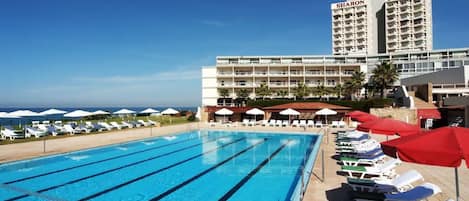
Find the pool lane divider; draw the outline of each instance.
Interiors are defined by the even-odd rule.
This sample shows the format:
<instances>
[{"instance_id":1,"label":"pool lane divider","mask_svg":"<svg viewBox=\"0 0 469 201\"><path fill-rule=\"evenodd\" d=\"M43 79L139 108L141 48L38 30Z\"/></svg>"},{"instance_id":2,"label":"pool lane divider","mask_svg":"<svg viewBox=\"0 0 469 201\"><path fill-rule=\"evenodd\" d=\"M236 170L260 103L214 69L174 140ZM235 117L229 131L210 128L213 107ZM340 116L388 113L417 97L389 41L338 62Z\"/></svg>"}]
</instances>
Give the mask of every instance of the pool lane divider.
<instances>
[{"instance_id":1,"label":"pool lane divider","mask_svg":"<svg viewBox=\"0 0 469 201\"><path fill-rule=\"evenodd\" d=\"M246 139L245 137L238 139L227 143L220 146L204 152L193 156L165 167L159 169L154 171L138 177L128 181L112 187L96 193L88 196L78 200L82 201L89 200L97 197L110 192L118 189L143 179L147 177L152 176L167 170L185 163L205 155L223 148L231 145L237 143ZM242 151L246 151L254 147L255 145L252 146Z\"/></svg>"},{"instance_id":2,"label":"pool lane divider","mask_svg":"<svg viewBox=\"0 0 469 201\"><path fill-rule=\"evenodd\" d=\"M63 187L63 186L75 183L88 179L102 175L116 171L126 168L130 167L146 162L170 155L186 150L205 144L209 143L214 142L223 137L219 137L221 138L215 138L215 139L185 147L178 149L165 153L148 158L128 164L111 169L91 175L77 179L61 184L49 187L34 192L41 193L58 188ZM19 196L8 199L4 201L9 201L21 199L29 196L28 194L24 194Z\"/></svg>"},{"instance_id":3,"label":"pool lane divider","mask_svg":"<svg viewBox=\"0 0 469 201\"><path fill-rule=\"evenodd\" d=\"M164 192L159 195L148 200L152 201L155 201L160 200L181 188L201 177L210 172L230 161L248 151L261 144L268 140L269 139L265 138L263 140L256 143L241 151L222 161L200 173L190 178L179 184Z\"/></svg>"},{"instance_id":4,"label":"pool lane divider","mask_svg":"<svg viewBox=\"0 0 469 201\"><path fill-rule=\"evenodd\" d=\"M193 137L195 138L190 138L188 139L175 142L162 145L159 146L146 149L121 155L96 161L79 165L66 168L52 171L32 176L27 177L20 179L18 179L11 181L3 183L4 184L12 184L18 182L24 181L48 175L62 172L92 165L112 160L129 156L146 152L154 150L173 145L178 144L185 142L190 141L197 139L199 139L199 137Z\"/></svg>"},{"instance_id":5,"label":"pool lane divider","mask_svg":"<svg viewBox=\"0 0 469 201\"><path fill-rule=\"evenodd\" d=\"M264 160L254 169L250 172L241 180L224 195L218 200L220 201L225 201L229 199L231 197L245 184L254 176L266 165L280 152L289 144L291 140L289 140L286 142L274 151L269 157Z\"/></svg>"}]
</instances>

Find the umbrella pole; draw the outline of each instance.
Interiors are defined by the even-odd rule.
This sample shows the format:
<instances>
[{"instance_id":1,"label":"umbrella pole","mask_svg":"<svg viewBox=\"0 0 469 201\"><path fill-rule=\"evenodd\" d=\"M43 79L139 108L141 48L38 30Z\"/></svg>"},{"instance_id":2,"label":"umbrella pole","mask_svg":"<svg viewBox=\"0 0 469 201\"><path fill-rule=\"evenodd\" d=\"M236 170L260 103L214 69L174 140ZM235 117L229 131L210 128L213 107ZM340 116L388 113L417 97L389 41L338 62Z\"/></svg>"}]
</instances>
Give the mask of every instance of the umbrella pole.
<instances>
[{"instance_id":1,"label":"umbrella pole","mask_svg":"<svg viewBox=\"0 0 469 201\"><path fill-rule=\"evenodd\" d=\"M456 192L456 201L459 201L460 196L459 187L459 181L458 183L459 179L458 173L458 169L459 168L455 167L455 176Z\"/></svg>"}]
</instances>

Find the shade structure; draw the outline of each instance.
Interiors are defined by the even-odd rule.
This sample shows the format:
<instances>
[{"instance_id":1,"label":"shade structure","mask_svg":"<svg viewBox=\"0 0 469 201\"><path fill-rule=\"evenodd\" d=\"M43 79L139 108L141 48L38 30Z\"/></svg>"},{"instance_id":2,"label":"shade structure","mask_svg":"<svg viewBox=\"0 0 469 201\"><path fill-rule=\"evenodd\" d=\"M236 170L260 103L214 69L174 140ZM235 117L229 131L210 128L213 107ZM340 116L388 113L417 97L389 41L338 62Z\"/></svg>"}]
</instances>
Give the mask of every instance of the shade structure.
<instances>
[{"instance_id":1,"label":"shade structure","mask_svg":"<svg viewBox=\"0 0 469 201\"><path fill-rule=\"evenodd\" d=\"M347 116L351 118L351 119L362 123L370 121L377 120L379 117L376 116L362 111L353 111L348 113L344 116Z\"/></svg>"},{"instance_id":2,"label":"shade structure","mask_svg":"<svg viewBox=\"0 0 469 201\"><path fill-rule=\"evenodd\" d=\"M327 108L323 108L325 109L322 109L316 112L315 114L317 115L321 115L325 116L325 120L327 126L328 123L327 118L328 115L335 115L338 113L335 111Z\"/></svg>"},{"instance_id":3,"label":"shade structure","mask_svg":"<svg viewBox=\"0 0 469 201\"><path fill-rule=\"evenodd\" d=\"M220 115L232 115L234 112L228 109L224 108L221 109L215 112L215 114Z\"/></svg>"},{"instance_id":4,"label":"shade structure","mask_svg":"<svg viewBox=\"0 0 469 201\"><path fill-rule=\"evenodd\" d=\"M64 117L79 118L93 115L93 113L87 111L81 110L75 110L75 111L65 114Z\"/></svg>"},{"instance_id":5,"label":"shade structure","mask_svg":"<svg viewBox=\"0 0 469 201\"><path fill-rule=\"evenodd\" d=\"M15 116L5 112L0 112L0 118L21 118L19 116Z\"/></svg>"},{"instance_id":6,"label":"shade structure","mask_svg":"<svg viewBox=\"0 0 469 201\"><path fill-rule=\"evenodd\" d=\"M162 115L174 115L179 113L178 111L172 108L169 108L161 112Z\"/></svg>"},{"instance_id":7,"label":"shade structure","mask_svg":"<svg viewBox=\"0 0 469 201\"><path fill-rule=\"evenodd\" d=\"M247 111L246 110L246 114L251 115L264 115L265 113L265 112L257 108L252 108L254 109L251 109Z\"/></svg>"},{"instance_id":8,"label":"shade structure","mask_svg":"<svg viewBox=\"0 0 469 201\"><path fill-rule=\"evenodd\" d=\"M126 109L123 109L119 110L113 113L114 114L120 115L124 115L135 114L136 112L132 110Z\"/></svg>"},{"instance_id":9,"label":"shade structure","mask_svg":"<svg viewBox=\"0 0 469 201\"><path fill-rule=\"evenodd\" d=\"M19 110L9 113L9 115L21 117L27 117L40 116L44 116L39 113L28 110Z\"/></svg>"},{"instance_id":10,"label":"shade structure","mask_svg":"<svg viewBox=\"0 0 469 201\"><path fill-rule=\"evenodd\" d=\"M362 111L356 110L351 112L346 113L346 115L344 116L352 117L352 118L357 116L366 115L370 114Z\"/></svg>"},{"instance_id":11,"label":"shade structure","mask_svg":"<svg viewBox=\"0 0 469 201\"><path fill-rule=\"evenodd\" d=\"M68 112L66 111L55 109L50 109L45 111L39 113L39 114L44 115L52 115L65 114Z\"/></svg>"},{"instance_id":12,"label":"shade structure","mask_svg":"<svg viewBox=\"0 0 469 201\"><path fill-rule=\"evenodd\" d=\"M151 108L148 108L140 112L142 114L150 114L157 113L160 111L156 110L155 110Z\"/></svg>"},{"instance_id":13,"label":"shade structure","mask_svg":"<svg viewBox=\"0 0 469 201\"><path fill-rule=\"evenodd\" d=\"M92 112L92 115L108 115L111 113L102 110L98 110L94 112Z\"/></svg>"},{"instance_id":14,"label":"shade structure","mask_svg":"<svg viewBox=\"0 0 469 201\"><path fill-rule=\"evenodd\" d=\"M293 109L289 108L284 110L283 110L278 113L281 115L300 115L300 112L297 111Z\"/></svg>"},{"instance_id":15,"label":"shade structure","mask_svg":"<svg viewBox=\"0 0 469 201\"><path fill-rule=\"evenodd\" d=\"M458 201L459 195L458 174L457 169L461 164L464 158L466 165L469 169L469 128L446 127L438 129L392 140L381 143L383 152L388 155L397 158L397 157L404 161L415 163L448 167L455 167L456 187L456 195Z\"/></svg>"},{"instance_id":16,"label":"shade structure","mask_svg":"<svg viewBox=\"0 0 469 201\"><path fill-rule=\"evenodd\" d=\"M416 134L420 132L420 128L418 126L406 123L402 121L392 119L388 118L380 118L373 121L366 122L361 124L357 127L357 130L365 132L370 132L374 134L389 135L395 135L406 136Z\"/></svg>"}]
</instances>

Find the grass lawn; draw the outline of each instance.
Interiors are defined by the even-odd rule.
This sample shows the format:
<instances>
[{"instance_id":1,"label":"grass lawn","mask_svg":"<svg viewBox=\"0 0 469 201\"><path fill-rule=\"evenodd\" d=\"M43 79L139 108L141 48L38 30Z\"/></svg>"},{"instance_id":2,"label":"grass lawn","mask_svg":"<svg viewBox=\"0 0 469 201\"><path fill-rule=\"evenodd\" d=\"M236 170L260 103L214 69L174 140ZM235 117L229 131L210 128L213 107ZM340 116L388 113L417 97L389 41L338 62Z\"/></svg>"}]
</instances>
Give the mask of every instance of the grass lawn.
<instances>
[{"instance_id":1,"label":"grass lawn","mask_svg":"<svg viewBox=\"0 0 469 201\"><path fill-rule=\"evenodd\" d=\"M192 122L188 121L186 117L178 117L158 116L154 116L150 117L133 117L129 118L113 117L101 120L89 120L92 122L104 121L109 123L110 122L115 121L120 123L121 121L126 120L140 120L140 119L145 121L148 119L159 122L161 127L162 126L174 125L181 124L190 123ZM54 136L50 135L43 137L37 138L33 137L24 139L16 139L12 141L8 139L0 141L0 145L8 144L19 143L34 141L39 141L53 139L57 139L71 137L86 135L97 134L108 134L112 132L118 130L111 130L113 131L94 132L83 134L69 135L69 134ZM130 129L140 129L138 128L127 128ZM139 127L142 128L144 127Z\"/></svg>"}]
</instances>

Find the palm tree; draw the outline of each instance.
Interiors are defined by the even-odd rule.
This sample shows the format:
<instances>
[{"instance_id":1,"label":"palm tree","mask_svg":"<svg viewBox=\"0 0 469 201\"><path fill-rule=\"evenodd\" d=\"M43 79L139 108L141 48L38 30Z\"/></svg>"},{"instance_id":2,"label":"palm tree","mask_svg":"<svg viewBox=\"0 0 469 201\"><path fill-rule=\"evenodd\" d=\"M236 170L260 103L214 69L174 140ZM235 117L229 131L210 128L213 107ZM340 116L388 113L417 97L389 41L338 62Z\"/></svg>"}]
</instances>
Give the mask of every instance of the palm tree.
<instances>
[{"instance_id":1,"label":"palm tree","mask_svg":"<svg viewBox=\"0 0 469 201\"><path fill-rule=\"evenodd\" d=\"M365 77L365 73L359 71L355 71L352 75L351 79L345 82L344 86L343 88L347 95L352 97L357 95L363 86L364 85Z\"/></svg>"},{"instance_id":2,"label":"palm tree","mask_svg":"<svg viewBox=\"0 0 469 201\"><path fill-rule=\"evenodd\" d=\"M265 100L265 97L271 96L272 94L271 88L270 90L269 87L264 83L262 83L259 88L256 88L256 94L262 97L263 100Z\"/></svg>"},{"instance_id":3,"label":"palm tree","mask_svg":"<svg viewBox=\"0 0 469 201\"><path fill-rule=\"evenodd\" d=\"M336 94L338 99L341 99L343 90L344 90L344 86L340 84L337 84L334 88L334 90L333 90L335 94Z\"/></svg>"},{"instance_id":4,"label":"palm tree","mask_svg":"<svg viewBox=\"0 0 469 201\"><path fill-rule=\"evenodd\" d=\"M277 96L281 96L279 97L286 98L284 97L288 96L288 91L284 90L279 90L281 91L277 91Z\"/></svg>"},{"instance_id":5,"label":"palm tree","mask_svg":"<svg viewBox=\"0 0 469 201\"><path fill-rule=\"evenodd\" d=\"M299 98L304 99L310 94L310 90L304 83L300 82L301 83L298 83L297 87L292 90L294 90L295 98Z\"/></svg>"},{"instance_id":6,"label":"palm tree","mask_svg":"<svg viewBox=\"0 0 469 201\"><path fill-rule=\"evenodd\" d=\"M226 103L225 101L227 100L225 100L229 95L229 90L224 88L219 88L221 89L218 89L219 96L223 98L223 105L227 104Z\"/></svg>"},{"instance_id":7,"label":"palm tree","mask_svg":"<svg viewBox=\"0 0 469 201\"><path fill-rule=\"evenodd\" d=\"M325 85L320 85L313 89L313 93L318 96L319 96L319 97L322 102L322 97L329 94L330 93L330 89L324 86Z\"/></svg>"},{"instance_id":8,"label":"palm tree","mask_svg":"<svg viewBox=\"0 0 469 201\"><path fill-rule=\"evenodd\" d=\"M244 100L246 100L249 96L250 92L246 89L240 89L236 91L236 96L241 99Z\"/></svg>"},{"instance_id":9,"label":"palm tree","mask_svg":"<svg viewBox=\"0 0 469 201\"><path fill-rule=\"evenodd\" d=\"M382 62L382 63L378 65L374 70L373 68L371 79L372 81L380 91L380 95L383 99L385 95L385 89L389 88L395 82L398 80L399 74L395 65L389 62Z\"/></svg>"}]
</instances>

